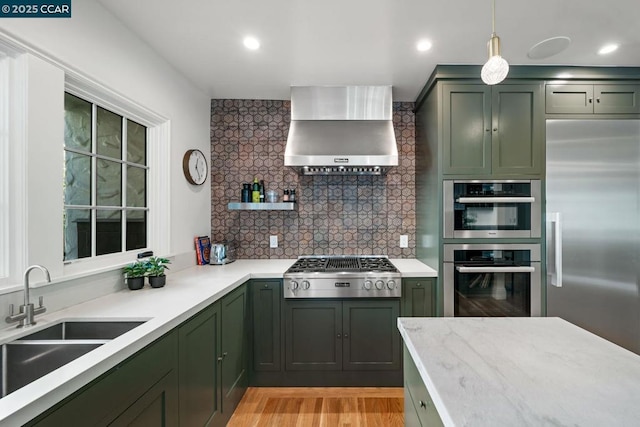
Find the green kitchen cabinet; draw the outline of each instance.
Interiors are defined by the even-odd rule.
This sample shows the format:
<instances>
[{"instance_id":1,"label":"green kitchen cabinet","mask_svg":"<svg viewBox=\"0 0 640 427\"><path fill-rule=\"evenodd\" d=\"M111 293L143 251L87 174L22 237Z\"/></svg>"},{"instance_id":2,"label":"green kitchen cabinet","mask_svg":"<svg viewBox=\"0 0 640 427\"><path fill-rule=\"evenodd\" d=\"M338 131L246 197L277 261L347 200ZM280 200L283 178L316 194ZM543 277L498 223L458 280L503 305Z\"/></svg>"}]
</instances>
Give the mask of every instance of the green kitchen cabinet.
<instances>
[{"instance_id":1,"label":"green kitchen cabinet","mask_svg":"<svg viewBox=\"0 0 640 427\"><path fill-rule=\"evenodd\" d=\"M96 425L140 425L175 426L179 424L178 393L178 334L175 330L160 338L133 356L124 361L27 424L31 426Z\"/></svg>"},{"instance_id":2,"label":"green kitchen cabinet","mask_svg":"<svg viewBox=\"0 0 640 427\"><path fill-rule=\"evenodd\" d=\"M221 367L221 319L219 303L214 303L184 323L179 328L179 371L180 391L179 396L180 424L186 426L202 426L207 425L221 418L222 400L222 395L220 391Z\"/></svg>"},{"instance_id":3,"label":"green kitchen cabinet","mask_svg":"<svg viewBox=\"0 0 640 427\"><path fill-rule=\"evenodd\" d=\"M221 326L221 357L221 388L223 417L226 423L241 400L248 386L248 300L247 287L246 283L228 294L220 300Z\"/></svg>"},{"instance_id":4,"label":"green kitchen cabinet","mask_svg":"<svg viewBox=\"0 0 640 427\"><path fill-rule=\"evenodd\" d=\"M410 427L435 427L443 425L442 421L416 366L406 347L404 347L403 354L404 378L405 426Z\"/></svg>"},{"instance_id":5,"label":"green kitchen cabinet","mask_svg":"<svg viewBox=\"0 0 640 427\"><path fill-rule=\"evenodd\" d=\"M431 317L436 316L437 286L437 278L402 278L402 304L401 315L404 317Z\"/></svg>"},{"instance_id":6,"label":"green kitchen cabinet","mask_svg":"<svg viewBox=\"0 0 640 427\"><path fill-rule=\"evenodd\" d=\"M285 357L287 370L294 371L390 371L399 370L401 365L400 337L396 325L400 307L398 301L368 299L350 301L320 300L309 300L287 301L285 309L286 316L285 329Z\"/></svg>"},{"instance_id":7,"label":"green kitchen cabinet","mask_svg":"<svg viewBox=\"0 0 640 427\"><path fill-rule=\"evenodd\" d=\"M252 367L254 372L268 372L281 371L282 367L281 348L281 314L282 280L252 280L249 285L252 310Z\"/></svg>"},{"instance_id":8,"label":"green kitchen cabinet","mask_svg":"<svg viewBox=\"0 0 640 427\"><path fill-rule=\"evenodd\" d=\"M546 85L545 91L546 95L546 114L640 114L640 84L634 84L560 84L552 83Z\"/></svg>"},{"instance_id":9,"label":"green kitchen cabinet","mask_svg":"<svg viewBox=\"0 0 640 427\"><path fill-rule=\"evenodd\" d=\"M501 176L526 175L540 175L543 170L542 164L544 145L544 117L542 84L505 84L494 86L471 84L442 84L442 101L443 175Z\"/></svg>"}]
</instances>

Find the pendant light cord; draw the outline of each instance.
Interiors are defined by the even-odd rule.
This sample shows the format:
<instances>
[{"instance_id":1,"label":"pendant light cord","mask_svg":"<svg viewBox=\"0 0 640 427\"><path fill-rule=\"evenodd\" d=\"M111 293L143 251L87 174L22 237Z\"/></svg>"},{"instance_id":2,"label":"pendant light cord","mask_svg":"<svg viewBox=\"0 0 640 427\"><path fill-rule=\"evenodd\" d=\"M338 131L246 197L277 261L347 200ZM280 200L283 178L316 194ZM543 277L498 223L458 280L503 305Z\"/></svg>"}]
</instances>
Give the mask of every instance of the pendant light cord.
<instances>
[{"instance_id":1,"label":"pendant light cord","mask_svg":"<svg viewBox=\"0 0 640 427\"><path fill-rule=\"evenodd\" d=\"M496 34L495 33L495 0L493 0L492 3L492 35Z\"/></svg>"}]
</instances>

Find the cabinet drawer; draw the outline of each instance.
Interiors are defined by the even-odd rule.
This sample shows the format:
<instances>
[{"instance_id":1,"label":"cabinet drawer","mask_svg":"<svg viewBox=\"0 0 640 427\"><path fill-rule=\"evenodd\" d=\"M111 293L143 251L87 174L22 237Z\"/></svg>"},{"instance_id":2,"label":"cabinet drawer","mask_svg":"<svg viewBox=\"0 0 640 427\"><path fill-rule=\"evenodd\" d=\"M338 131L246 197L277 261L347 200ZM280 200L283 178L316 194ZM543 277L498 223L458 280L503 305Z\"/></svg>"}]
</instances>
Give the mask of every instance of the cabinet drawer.
<instances>
[{"instance_id":1,"label":"cabinet drawer","mask_svg":"<svg viewBox=\"0 0 640 427\"><path fill-rule=\"evenodd\" d=\"M593 113L593 85L553 84L548 84L546 87L546 113L553 114L560 114L564 113L573 114L589 114Z\"/></svg>"},{"instance_id":2,"label":"cabinet drawer","mask_svg":"<svg viewBox=\"0 0 640 427\"><path fill-rule=\"evenodd\" d=\"M441 419L416 367L408 351L405 346L404 351L404 378L405 396L409 396L417 413L420 425L424 427L439 426L443 425ZM405 404L405 411L410 405ZM409 415L408 419L413 418Z\"/></svg>"}]
</instances>

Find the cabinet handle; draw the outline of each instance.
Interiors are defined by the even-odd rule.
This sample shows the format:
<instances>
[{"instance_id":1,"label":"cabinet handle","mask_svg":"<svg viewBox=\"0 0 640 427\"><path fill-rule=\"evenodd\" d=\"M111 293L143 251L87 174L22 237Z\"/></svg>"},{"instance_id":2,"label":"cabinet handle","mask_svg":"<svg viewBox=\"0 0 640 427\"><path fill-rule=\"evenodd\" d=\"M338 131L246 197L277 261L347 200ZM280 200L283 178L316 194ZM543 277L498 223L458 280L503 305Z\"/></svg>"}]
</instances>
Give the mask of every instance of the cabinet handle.
<instances>
[{"instance_id":1,"label":"cabinet handle","mask_svg":"<svg viewBox=\"0 0 640 427\"><path fill-rule=\"evenodd\" d=\"M344 333L344 339L348 339L348 333Z\"/></svg>"},{"instance_id":2,"label":"cabinet handle","mask_svg":"<svg viewBox=\"0 0 640 427\"><path fill-rule=\"evenodd\" d=\"M486 132L490 132L491 129L490 128L486 128L485 130Z\"/></svg>"},{"instance_id":3,"label":"cabinet handle","mask_svg":"<svg viewBox=\"0 0 640 427\"><path fill-rule=\"evenodd\" d=\"M341 339L342 337L340 333L338 333L337 336L338 339Z\"/></svg>"},{"instance_id":4,"label":"cabinet handle","mask_svg":"<svg viewBox=\"0 0 640 427\"><path fill-rule=\"evenodd\" d=\"M597 98L596 101L598 103L600 103L600 98Z\"/></svg>"},{"instance_id":5,"label":"cabinet handle","mask_svg":"<svg viewBox=\"0 0 640 427\"><path fill-rule=\"evenodd\" d=\"M422 286L421 282L419 282L415 285L419 287Z\"/></svg>"},{"instance_id":6,"label":"cabinet handle","mask_svg":"<svg viewBox=\"0 0 640 427\"><path fill-rule=\"evenodd\" d=\"M419 402L419 406L422 408L426 408L427 405L426 402L425 402L421 400Z\"/></svg>"},{"instance_id":7,"label":"cabinet handle","mask_svg":"<svg viewBox=\"0 0 640 427\"><path fill-rule=\"evenodd\" d=\"M266 284L265 283L264 288L268 288L269 286L270 285Z\"/></svg>"},{"instance_id":8,"label":"cabinet handle","mask_svg":"<svg viewBox=\"0 0 640 427\"><path fill-rule=\"evenodd\" d=\"M498 131L498 128L493 128L493 131L496 132Z\"/></svg>"},{"instance_id":9,"label":"cabinet handle","mask_svg":"<svg viewBox=\"0 0 640 427\"><path fill-rule=\"evenodd\" d=\"M223 360L223 357L221 356L220 355L217 359L217 360L220 364Z\"/></svg>"},{"instance_id":10,"label":"cabinet handle","mask_svg":"<svg viewBox=\"0 0 640 427\"><path fill-rule=\"evenodd\" d=\"M593 103L593 99L592 98L588 98L588 102L589 104Z\"/></svg>"},{"instance_id":11,"label":"cabinet handle","mask_svg":"<svg viewBox=\"0 0 640 427\"><path fill-rule=\"evenodd\" d=\"M228 353L227 352L223 352L222 357L225 358L226 357Z\"/></svg>"}]
</instances>

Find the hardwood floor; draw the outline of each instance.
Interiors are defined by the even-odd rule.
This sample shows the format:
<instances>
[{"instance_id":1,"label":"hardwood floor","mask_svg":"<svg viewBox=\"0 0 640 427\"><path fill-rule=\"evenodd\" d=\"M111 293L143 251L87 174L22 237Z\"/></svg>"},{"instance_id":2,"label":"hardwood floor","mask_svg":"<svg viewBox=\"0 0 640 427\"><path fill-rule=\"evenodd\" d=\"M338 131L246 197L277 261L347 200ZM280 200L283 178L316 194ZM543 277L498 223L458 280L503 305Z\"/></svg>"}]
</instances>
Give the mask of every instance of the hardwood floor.
<instances>
[{"instance_id":1,"label":"hardwood floor","mask_svg":"<svg viewBox=\"0 0 640 427\"><path fill-rule=\"evenodd\" d=\"M230 427L254 427L261 426L296 427L319 426L369 427L373 426L390 427L404 425L403 406L403 388L324 388L308 387L298 388L266 387L251 387L247 391L227 426Z\"/></svg>"}]
</instances>

